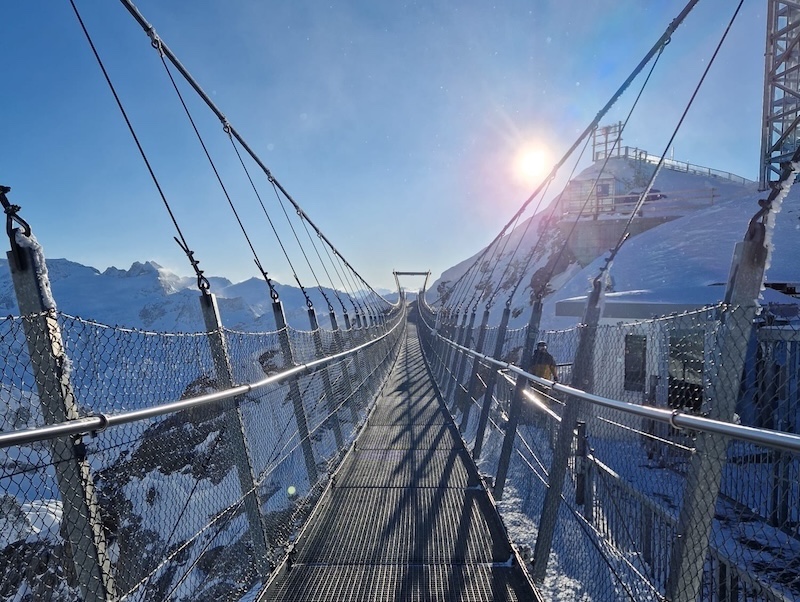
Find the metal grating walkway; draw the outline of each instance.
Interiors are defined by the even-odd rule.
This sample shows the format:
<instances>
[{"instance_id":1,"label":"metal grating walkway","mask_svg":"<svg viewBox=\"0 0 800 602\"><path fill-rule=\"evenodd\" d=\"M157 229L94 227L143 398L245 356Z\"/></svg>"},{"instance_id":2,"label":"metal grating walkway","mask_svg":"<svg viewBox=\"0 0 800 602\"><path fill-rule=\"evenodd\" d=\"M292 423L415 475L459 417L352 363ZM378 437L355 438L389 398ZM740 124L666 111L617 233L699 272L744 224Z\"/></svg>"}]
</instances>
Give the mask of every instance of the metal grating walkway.
<instances>
[{"instance_id":1,"label":"metal grating walkway","mask_svg":"<svg viewBox=\"0 0 800 602\"><path fill-rule=\"evenodd\" d=\"M414 324L408 324L409 331L392 374L363 431L297 543L291 567L283 566L265 593L264 600L332 602L357 601L530 601L538 598L515 558L503 527L486 491L481 487L478 474L434 388L423 359Z\"/></svg>"}]
</instances>

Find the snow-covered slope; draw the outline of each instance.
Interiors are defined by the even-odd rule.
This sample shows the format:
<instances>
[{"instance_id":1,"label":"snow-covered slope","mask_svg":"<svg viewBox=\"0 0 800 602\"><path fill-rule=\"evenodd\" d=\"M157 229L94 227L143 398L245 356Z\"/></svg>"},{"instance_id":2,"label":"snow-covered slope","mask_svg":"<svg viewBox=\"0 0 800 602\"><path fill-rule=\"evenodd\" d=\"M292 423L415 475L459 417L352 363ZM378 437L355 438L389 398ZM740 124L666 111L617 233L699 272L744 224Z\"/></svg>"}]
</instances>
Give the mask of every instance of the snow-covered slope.
<instances>
[{"instance_id":1,"label":"snow-covered slope","mask_svg":"<svg viewBox=\"0 0 800 602\"><path fill-rule=\"evenodd\" d=\"M53 295L59 309L65 313L106 324L163 332L196 332L204 330L195 279L178 276L153 262L136 262L127 270L110 267L105 272L64 259L48 259L47 264ZM212 292L217 296L223 323L227 328L243 331L270 331L275 327L268 287L263 280L255 278L234 284L223 277L210 278ZM298 287L276 284L289 324L297 329L308 330L309 324L305 299ZM0 262L0 314L5 315L19 315L18 307L7 261L4 257ZM327 304L315 287L307 291L316 309L320 325L329 325ZM342 310L332 291L323 287L339 316Z\"/></svg>"},{"instance_id":2,"label":"snow-covered slope","mask_svg":"<svg viewBox=\"0 0 800 602\"><path fill-rule=\"evenodd\" d=\"M758 201L766 193L759 193L753 185L742 185L711 176L663 170L656 181L656 187L670 198L678 198L680 191L714 188L714 200L699 206L689 203L669 221L630 238L622 247L611 268L612 292L635 291L651 300L674 302L682 299L711 303L721 300L729 272L734 245L743 238L749 221L758 209ZM528 319L532 293L531 282L537 288L541 278L553 272L545 299L542 328L561 328L576 324L578 318L555 318L555 302L588 292L590 282L605 263L608 251L583 268L567 249L562 255L558 266L550 270L565 240L564 222L575 221L575 216L563 215L560 229L556 218L546 219L546 211L530 218L531 224L523 223L510 234L496 267L492 271L485 256L482 277L464 297L469 300L474 289L479 292L499 287L491 321L496 323L511 289L504 285L512 271L505 268L511 262L523 263L528 251L539 243L530 265L525 271L521 286L512 299L512 326L522 326ZM800 270L796 258L800 245L800 188L795 188L788 195L777 218L773 239L774 250L767 276L767 283L800 283ZM429 302L446 288L443 283L456 281L480 253L445 271L432 287L428 298ZM611 166L617 178L633 178L629 161L617 161ZM575 179L590 179L596 177L599 164L594 164ZM645 205L645 215L658 213L658 201ZM771 299L777 296L790 303L794 299L769 291ZM521 236L525 236L514 259L512 254ZM620 215L608 214L606 219L621 219Z\"/></svg>"}]
</instances>

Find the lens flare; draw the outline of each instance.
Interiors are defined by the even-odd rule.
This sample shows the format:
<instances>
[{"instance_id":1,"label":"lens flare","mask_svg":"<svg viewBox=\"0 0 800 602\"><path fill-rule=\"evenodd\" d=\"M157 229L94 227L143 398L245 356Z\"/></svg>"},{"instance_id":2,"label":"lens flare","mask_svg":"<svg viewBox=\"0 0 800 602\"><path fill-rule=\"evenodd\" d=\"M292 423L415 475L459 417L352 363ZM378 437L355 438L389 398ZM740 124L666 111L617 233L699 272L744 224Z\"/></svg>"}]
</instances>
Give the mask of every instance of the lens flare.
<instances>
[{"instance_id":1,"label":"lens flare","mask_svg":"<svg viewBox=\"0 0 800 602\"><path fill-rule=\"evenodd\" d=\"M551 169L549 154L545 148L535 145L529 145L519 150L514 161L514 174L519 183L524 185L533 186L539 184L544 179Z\"/></svg>"}]
</instances>

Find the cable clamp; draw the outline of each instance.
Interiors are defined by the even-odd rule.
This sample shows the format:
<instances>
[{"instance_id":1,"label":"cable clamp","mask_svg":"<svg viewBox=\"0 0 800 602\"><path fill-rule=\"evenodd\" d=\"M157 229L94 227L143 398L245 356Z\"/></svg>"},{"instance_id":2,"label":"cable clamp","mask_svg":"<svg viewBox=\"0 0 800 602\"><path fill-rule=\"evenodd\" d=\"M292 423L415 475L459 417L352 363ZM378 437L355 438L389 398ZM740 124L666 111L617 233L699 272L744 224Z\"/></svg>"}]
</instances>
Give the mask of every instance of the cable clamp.
<instances>
[{"instance_id":1,"label":"cable clamp","mask_svg":"<svg viewBox=\"0 0 800 602\"><path fill-rule=\"evenodd\" d=\"M99 433L105 431L109 425L109 420L108 416L102 413L98 413L100 414L93 415L92 418L96 418L100 419L100 425L95 429L91 431L92 437L96 437Z\"/></svg>"},{"instance_id":2,"label":"cable clamp","mask_svg":"<svg viewBox=\"0 0 800 602\"><path fill-rule=\"evenodd\" d=\"M683 428L675 423L675 418L681 414L681 413L678 409L674 409L671 413L669 417L669 423L671 427L677 430L682 430Z\"/></svg>"},{"instance_id":3,"label":"cable clamp","mask_svg":"<svg viewBox=\"0 0 800 602\"><path fill-rule=\"evenodd\" d=\"M204 271L199 268L199 260L195 259L193 251L188 248L188 245L184 244L181 240L174 236L174 239L180 248L183 250L196 274L197 278L197 283L198 289L202 292L207 292L210 288L210 283L204 275Z\"/></svg>"},{"instance_id":4,"label":"cable clamp","mask_svg":"<svg viewBox=\"0 0 800 602\"><path fill-rule=\"evenodd\" d=\"M161 40L155 30L152 26L148 28L147 33L151 40L151 46L158 51L163 58L164 54Z\"/></svg>"},{"instance_id":5,"label":"cable clamp","mask_svg":"<svg viewBox=\"0 0 800 602\"><path fill-rule=\"evenodd\" d=\"M30 225L22 218L17 214L21 209L20 205L11 204L8 200L6 195L11 191L10 187L0 185L0 200L7 218L6 221L6 230L13 247L15 243L13 225L15 221L22 229L23 233L26 237L30 237L31 233Z\"/></svg>"}]
</instances>

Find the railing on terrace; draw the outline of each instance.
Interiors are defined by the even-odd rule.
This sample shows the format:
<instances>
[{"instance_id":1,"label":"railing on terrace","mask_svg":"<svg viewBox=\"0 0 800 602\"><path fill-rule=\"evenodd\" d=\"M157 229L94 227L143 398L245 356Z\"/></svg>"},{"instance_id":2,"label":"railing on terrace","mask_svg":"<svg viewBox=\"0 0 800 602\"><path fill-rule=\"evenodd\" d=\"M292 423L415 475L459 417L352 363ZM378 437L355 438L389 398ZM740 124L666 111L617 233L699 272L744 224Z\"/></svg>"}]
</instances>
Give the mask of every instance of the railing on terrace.
<instances>
[{"instance_id":1,"label":"railing on terrace","mask_svg":"<svg viewBox=\"0 0 800 602\"><path fill-rule=\"evenodd\" d=\"M715 188L703 189L671 190L667 193L651 192L638 210L638 217L654 217L679 216L689 211L693 211L713 206L721 196ZM585 192L568 190L561 196L564 209L563 215L584 214L584 219L597 219L599 215L609 219L618 216L629 216L637 207L640 194L634 193L607 196L598 198L592 197L589 209L584 207L586 199ZM724 200L729 201L736 197L726 195ZM743 195L750 195L748 191Z\"/></svg>"},{"instance_id":2,"label":"railing on terrace","mask_svg":"<svg viewBox=\"0 0 800 602\"><path fill-rule=\"evenodd\" d=\"M664 159L663 167L675 171L716 177L741 184L753 184L754 182L730 172L718 170L681 161L677 161L673 159ZM623 146L611 152L600 150L595 151L593 161L603 161L608 155L612 158L624 158L637 160L655 165L659 163L661 157L650 154L646 151L635 147Z\"/></svg>"},{"instance_id":3,"label":"railing on terrace","mask_svg":"<svg viewBox=\"0 0 800 602\"><path fill-rule=\"evenodd\" d=\"M765 412L794 421L775 423L779 431L703 418L720 360L713 347L726 307L640 322L597 327L591 393L536 378L519 368L521 332L511 332L496 360L485 344L481 354L455 343L460 333L421 302L424 326L420 331L427 360L466 443L489 481L501 472L505 439L511 437L508 477L504 489L494 489L517 545L535 552L544 521L542 509L549 486L564 405L571 396L584 400L568 456L568 469L555 522L555 534L541 589L547 600L667 600L671 569L677 562L675 545L692 477L698 481L699 498L714 516L708 546L683 551L706 558L697 600L730 602L800 600L800 444L800 401L799 325L768 327L769 333L740 333L751 340L737 413L746 424ZM729 438L717 497L712 483L691 468L699 439L715 431ZM549 349L561 362L574 358L581 329L555 332L540 332L533 338L547 340ZM517 377L532 382L525 390L516 432L507 433ZM485 390L498 370L500 377L491 391ZM685 599L679 587L674 599ZM536 577L535 553L531 568Z\"/></svg>"},{"instance_id":4,"label":"railing on terrace","mask_svg":"<svg viewBox=\"0 0 800 602\"><path fill-rule=\"evenodd\" d=\"M267 333L236 333L219 325L202 334L153 333L102 325L50 310L0 320L0 507L0 598L11 600L256 600L276 566L290 553L294 538L365 419L392 365L405 330L405 310L399 305L360 328L302 331L286 327ZM203 295L197 311L209 309L210 296Z\"/></svg>"}]
</instances>

